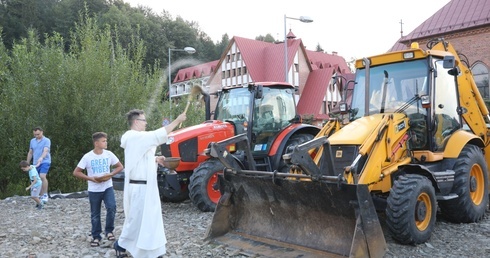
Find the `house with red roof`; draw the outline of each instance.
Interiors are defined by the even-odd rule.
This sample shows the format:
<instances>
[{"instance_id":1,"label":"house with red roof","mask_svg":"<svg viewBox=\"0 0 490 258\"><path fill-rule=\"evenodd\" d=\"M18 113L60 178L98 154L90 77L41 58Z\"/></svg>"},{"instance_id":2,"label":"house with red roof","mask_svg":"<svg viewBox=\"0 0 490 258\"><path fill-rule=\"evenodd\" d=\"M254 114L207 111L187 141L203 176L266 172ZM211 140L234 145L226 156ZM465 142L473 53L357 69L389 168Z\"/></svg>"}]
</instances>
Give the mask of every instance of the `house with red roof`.
<instances>
[{"instance_id":1,"label":"house with red roof","mask_svg":"<svg viewBox=\"0 0 490 258\"><path fill-rule=\"evenodd\" d=\"M284 42L276 43L271 43L234 36L221 56L220 60L180 70L172 83L170 94L171 98L188 94L192 85L191 80L199 79L199 75L209 75L199 84L209 92L215 92L224 87L246 85L253 82L274 81L281 82L285 81L286 75L285 61L284 57L285 51ZM288 82L297 88L296 95L298 113L303 116L308 116L312 119L314 124L320 125L328 119L328 113L340 100L340 94L346 81L353 78L353 74L344 58L334 52L331 54L307 50L300 39L296 39L295 35L290 31L287 36L287 74ZM332 78L334 74L341 75L343 79L333 83ZM211 98L211 106L213 111L216 104L217 99Z\"/></svg>"},{"instance_id":2,"label":"house with red roof","mask_svg":"<svg viewBox=\"0 0 490 258\"><path fill-rule=\"evenodd\" d=\"M209 62L186 68L179 70L172 81L169 93L171 99L172 98L179 97L190 93L192 87L196 84L203 86L207 84L209 79L211 75L215 73L217 65L219 60L214 60L216 61Z\"/></svg>"},{"instance_id":3,"label":"house with red roof","mask_svg":"<svg viewBox=\"0 0 490 258\"><path fill-rule=\"evenodd\" d=\"M406 36L402 36L389 51L395 51L408 48L412 42L418 42L421 47L424 47L429 40L436 38L443 38L452 44L462 59L471 70L473 74L475 81L483 97L487 99L490 99L489 87L490 47L490 0L452 0L445 5Z\"/></svg>"}]
</instances>

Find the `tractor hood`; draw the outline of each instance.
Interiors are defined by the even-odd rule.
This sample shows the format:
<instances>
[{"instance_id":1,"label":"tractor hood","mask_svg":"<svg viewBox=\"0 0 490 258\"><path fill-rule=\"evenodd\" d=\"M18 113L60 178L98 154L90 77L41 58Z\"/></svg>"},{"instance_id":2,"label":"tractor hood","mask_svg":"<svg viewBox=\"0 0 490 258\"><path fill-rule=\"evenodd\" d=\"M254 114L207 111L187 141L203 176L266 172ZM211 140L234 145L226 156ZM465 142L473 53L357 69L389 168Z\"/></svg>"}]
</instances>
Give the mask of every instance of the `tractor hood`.
<instances>
[{"instance_id":1,"label":"tractor hood","mask_svg":"<svg viewBox=\"0 0 490 258\"><path fill-rule=\"evenodd\" d=\"M169 133L167 143L161 146L162 154L167 157L181 157L181 161L179 167L175 170L179 171L186 170L191 170L197 166L201 162L206 159L202 151L207 148L210 142L215 142L235 136L235 127L230 123L217 120L209 120L197 125L192 126L177 130Z\"/></svg>"},{"instance_id":2,"label":"tractor hood","mask_svg":"<svg viewBox=\"0 0 490 258\"><path fill-rule=\"evenodd\" d=\"M176 130L168 134L168 138L167 145L177 142L178 143L187 140L187 139L196 137L200 141L205 141L216 137L215 133L219 135L224 134L231 135L230 137L234 135L234 129L232 125L227 122L223 122L219 120L209 120L197 125L192 126Z\"/></svg>"}]
</instances>

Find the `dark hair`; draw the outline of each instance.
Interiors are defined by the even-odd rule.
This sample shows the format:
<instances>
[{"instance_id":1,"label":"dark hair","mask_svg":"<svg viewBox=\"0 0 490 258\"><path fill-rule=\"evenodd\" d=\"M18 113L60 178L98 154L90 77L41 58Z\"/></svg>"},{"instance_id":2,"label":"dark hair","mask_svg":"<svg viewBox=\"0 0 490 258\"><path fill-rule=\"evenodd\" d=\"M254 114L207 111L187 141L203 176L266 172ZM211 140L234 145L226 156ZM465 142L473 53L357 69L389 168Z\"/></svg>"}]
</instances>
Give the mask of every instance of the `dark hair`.
<instances>
[{"instance_id":1,"label":"dark hair","mask_svg":"<svg viewBox=\"0 0 490 258\"><path fill-rule=\"evenodd\" d=\"M133 109L126 113L126 114L128 125L131 126L134 122L140 115L144 114L144 111L139 109Z\"/></svg>"},{"instance_id":2,"label":"dark hair","mask_svg":"<svg viewBox=\"0 0 490 258\"><path fill-rule=\"evenodd\" d=\"M22 160L19 165L21 168L30 166L29 162L25 161L27 160Z\"/></svg>"},{"instance_id":3,"label":"dark hair","mask_svg":"<svg viewBox=\"0 0 490 258\"><path fill-rule=\"evenodd\" d=\"M104 132L97 132L93 134L92 137L93 142L94 142L102 138L106 138L107 140L107 134Z\"/></svg>"},{"instance_id":4,"label":"dark hair","mask_svg":"<svg viewBox=\"0 0 490 258\"><path fill-rule=\"evenodd\" d=\"M37 126L33 128L33 131L39 131L43 132L43 129L39 126Z\"/></svg>"}]
</instances>

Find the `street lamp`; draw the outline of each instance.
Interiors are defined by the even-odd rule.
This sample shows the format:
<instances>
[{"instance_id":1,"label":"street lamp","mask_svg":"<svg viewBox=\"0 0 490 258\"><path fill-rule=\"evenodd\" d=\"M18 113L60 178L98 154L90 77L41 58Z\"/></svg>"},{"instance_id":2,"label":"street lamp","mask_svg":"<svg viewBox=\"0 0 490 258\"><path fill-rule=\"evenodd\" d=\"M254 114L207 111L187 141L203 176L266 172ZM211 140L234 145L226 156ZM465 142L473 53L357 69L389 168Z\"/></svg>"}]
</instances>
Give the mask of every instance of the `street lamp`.
<instances>
[{"instance_id":1,"label":"street lamp","mask_svg":"<svg viewBox=\"0 0 490 258\"><path fill-rule=\"evenodd\" d=\"M300 18L286 17L288 16L284 15L284 58L285 78L285 82L288 82L288 67L287 48L287 36L286 23L286 19L289 19L298 20L305 23L309 23L313 22L313 19L307 16L300 16Z\"/></svg>"},{"instance_id":2,"label":"street lamp","mask_svg":"<svg viewBox=\"0 0 490 258\"><path fill-rule=\"evenodd\" d=\"M171 52L174 51L181 52L183 51L188 53L189 54L193 54L197 51L192 47L186 47L182 49L175 49L169 48L168 51L168 81L169 99L169 106L170 120L172 120L171 107L171 83L172 85L171 76Z\"/></svg>"}]
</instances>

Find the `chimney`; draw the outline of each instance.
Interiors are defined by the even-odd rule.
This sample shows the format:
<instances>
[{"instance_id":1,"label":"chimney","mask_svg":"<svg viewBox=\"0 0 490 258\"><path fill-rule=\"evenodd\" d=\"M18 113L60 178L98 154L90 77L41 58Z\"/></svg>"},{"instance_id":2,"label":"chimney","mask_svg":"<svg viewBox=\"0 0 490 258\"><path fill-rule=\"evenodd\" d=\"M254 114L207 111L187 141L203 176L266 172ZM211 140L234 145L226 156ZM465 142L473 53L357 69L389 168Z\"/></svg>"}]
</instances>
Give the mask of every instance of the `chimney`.
<instances>
[{"instance_id":1,"label":"chimney","mask_svg":"<svg viewBox=\"0 0 490 258\"><path fill-rule=\"evenodd\" d=\"M332 51L332 55L333 55L337 56L338 52L336 51Z\"/></svg>"}]
</instances>

